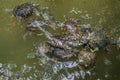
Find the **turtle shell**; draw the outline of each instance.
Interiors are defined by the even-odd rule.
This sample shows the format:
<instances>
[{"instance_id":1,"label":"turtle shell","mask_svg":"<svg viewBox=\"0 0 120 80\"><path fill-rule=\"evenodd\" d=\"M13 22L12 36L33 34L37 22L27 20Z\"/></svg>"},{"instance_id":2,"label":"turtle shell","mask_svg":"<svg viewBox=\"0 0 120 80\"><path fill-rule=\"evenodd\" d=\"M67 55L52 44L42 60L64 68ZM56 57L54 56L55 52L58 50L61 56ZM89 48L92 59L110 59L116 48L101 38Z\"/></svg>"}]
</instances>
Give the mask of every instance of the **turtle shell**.
<instances>
[{"instance_id":1,"label":"turtle shell","mask_svg":"<svg viewBox=\"0 0 120 80\"><path fill-rule=\"evenodd\" d=\"M28 18L30 16L34 13L34 10L35 6L31 3L26 3L19 5L15 7L13 11L13 15L16 17Z\"/></svg>"},{"instance_id":2,"label":"turtle shell","mask_svg":"<svg viewBox=\"0 0 120 80\"><path fill-rule=\"evenodd\" d=\"M85 50L83 50L79 52L78 56L78 60L81 66L88 67L93 66L95 64L96 54L92 52Z\"/></svg>"}]
</instances>

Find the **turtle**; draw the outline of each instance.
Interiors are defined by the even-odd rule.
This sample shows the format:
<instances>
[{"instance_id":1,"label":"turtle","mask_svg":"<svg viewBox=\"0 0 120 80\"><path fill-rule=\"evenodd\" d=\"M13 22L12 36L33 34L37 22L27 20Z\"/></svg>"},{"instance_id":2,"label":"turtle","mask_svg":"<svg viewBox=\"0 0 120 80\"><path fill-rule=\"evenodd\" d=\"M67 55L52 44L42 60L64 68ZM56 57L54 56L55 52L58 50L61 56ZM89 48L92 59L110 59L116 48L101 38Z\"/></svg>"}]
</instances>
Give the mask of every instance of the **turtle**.
<instances>
[{"instance_id":1,"label":"turtle","mask_svg":"<svg viewBox=\"0 0 120 80\"><path fill-rule=\"evenodd\" d=\"M37 10L39 6L39 4L36 4L31 2L27 2L25 3L24 3L15 7L13 10L13 14L16 18L17 16L17 20L18 18L20 25L22 23L22 19L25 19L33 15L33 13L37 13Z\"/></svg>"},{"instance_id":2,"label":"turtle","mask_svg":"<svg viewBox=\"0 0 120 80\"><path fill-rule=\"evenodd\" d=\"M96 54L95 53L90 51L91 50L85 49L84 49L80 51L78 55L78 61L80 65L86 68L91 67L89 66L94 66L96 57Z\"/></svg>"}]
</instances>

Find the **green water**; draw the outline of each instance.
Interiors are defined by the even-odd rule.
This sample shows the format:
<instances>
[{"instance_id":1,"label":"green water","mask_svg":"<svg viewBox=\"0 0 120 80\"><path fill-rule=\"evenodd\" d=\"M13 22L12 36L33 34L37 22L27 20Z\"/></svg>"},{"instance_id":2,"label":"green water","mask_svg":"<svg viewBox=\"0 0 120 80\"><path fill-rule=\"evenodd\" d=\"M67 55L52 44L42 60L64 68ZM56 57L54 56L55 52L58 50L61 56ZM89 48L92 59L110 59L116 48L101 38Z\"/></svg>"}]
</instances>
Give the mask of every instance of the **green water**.
<instances>
[{"instance_id":1,"label":"green water","mask_svg":"<svg viewBox=\"0 0 120 80\"><path fill-rule=\"evenodd\" d=\"M91 25L93 27L105 27L108 29L109 33L113 33L114 30L116 30L116 34L119 35L120 29L119 30L120 24L120 0L33 0L1 0L0 3L0 65L2 65L2 68L5 69L5 75L7 75L8 76L4 79L7 80L14 80L15 74L19 73L24 80L80 80L84 79L80 76L80 70L76 68L68 68L59 63L47 62L45 64L41 63L40 59L35 57L34 56L34 43L40 43L45 39L44 36L40 37L39 37L35 35L30 36L25 39L23 37L25 33L25 24L27 21L23 21L23 27L21 28L16 18L12 16L12 12L10 11L9 10L22 3L31 1L37 3L39 3L41 7L49 7L49 8L51 12L57 20L63 21L66 19L74 18L75 19L80 19L81 21L80 25L87 24ZM120 80L120 50L118 50L114 47L112 46L109 54L108 54L104 51L100 51L97 53L96 68L95 72L91 73L91 75L86 75L84 80Z\"/></svg>"}]
</instances>

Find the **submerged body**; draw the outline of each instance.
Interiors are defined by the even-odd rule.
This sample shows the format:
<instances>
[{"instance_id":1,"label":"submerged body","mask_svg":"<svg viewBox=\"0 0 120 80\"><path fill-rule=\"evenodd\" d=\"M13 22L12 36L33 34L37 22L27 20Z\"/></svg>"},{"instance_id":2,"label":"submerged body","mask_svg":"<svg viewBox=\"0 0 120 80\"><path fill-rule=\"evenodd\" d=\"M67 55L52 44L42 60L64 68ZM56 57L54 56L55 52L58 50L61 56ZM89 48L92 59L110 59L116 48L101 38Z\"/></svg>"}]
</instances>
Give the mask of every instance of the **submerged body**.
<instances>
[{"instance_id":1,"label":"submerged body","mask_svg":"<svg viewBox=\"0 0 120 80\"><path fill-rule=\"evenodd\" d=\"M44 8L40 10L40 14L42 17L42 18L48 22L50 27L54 30L56 29L58 25L57 24L54 17L51 13L48 8Z\"/></svg>"},{"instance_id":2,"label":"submerged body","mask_svg":"<svg viewBox=\"0 0 120 80\"><path fill-rule=\"evenodd\" d=\"M33 19L27 23L26 28L27 30L32 31L40 31L39 28L40 27L44 29L44 28L48 26L48 22L42 19L38 18L35 18Z\"/></svg>"},{"instance_id":3,"label":"submerged body","mask_svg":"<svg viewBox=\"0 0 120 80\"><path fill-rule=\"evenodd\" d=\"M52 55L50 56L55 57L59 60L61 59L64 60L70 59L73 55L70 51L63 48L57 47L49 43L46 44L49 46L49 52L45 54Z\"/></svg>"}]
</instances>

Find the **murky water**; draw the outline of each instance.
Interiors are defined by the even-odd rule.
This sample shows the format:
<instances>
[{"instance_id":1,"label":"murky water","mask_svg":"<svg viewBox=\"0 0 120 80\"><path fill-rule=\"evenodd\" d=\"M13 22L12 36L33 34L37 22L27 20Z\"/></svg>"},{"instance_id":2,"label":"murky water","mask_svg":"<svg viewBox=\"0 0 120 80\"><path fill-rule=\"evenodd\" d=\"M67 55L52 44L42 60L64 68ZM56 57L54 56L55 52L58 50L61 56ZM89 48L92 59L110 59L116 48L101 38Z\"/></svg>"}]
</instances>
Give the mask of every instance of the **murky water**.
<instances>
[{"instance_id":1,"label":"murky water","mask_svg":"<svg viewBox=\"0 0 120 80\"><path fill-rule=\"evenodd\" d=\"M0 69L3 69L4 71L5 80L14 80L16 75L16 74L20 74L23 79L26 80L82 80L80 79L89 80L119 80L120 78L120 69L119 71L120 63L120 50L117 50L113 45L111 48L110 53L106 53L105 51L100 51L97 53L96 68L94 72L90 72L86 70L82 70L75 66L78 64L75 62L62 62L64 63L59 62L47 61L43 59L38 58L34 56L34 44L39 44L46 39L43 35L42 37L34 35L30 36L25 39L23 37L25 33L25 24L27 21L23 21L23 27L20 27L20 26L16 18L12 16L12 14L11 9L15 7L17 5L26 2L31 1L37 3L39 3L41 7L49 7L49 8L51 12L57 20L63 21L66 19L74 18L75 19L80 19L81 21L80 25L89 25L93 27L106 27L111 35L115 29L116 33L113 34L119 36L120 28L120 0L33 0L35 1L29 0L1 0L0 3Z\"/></svg>"}]
</instances>

